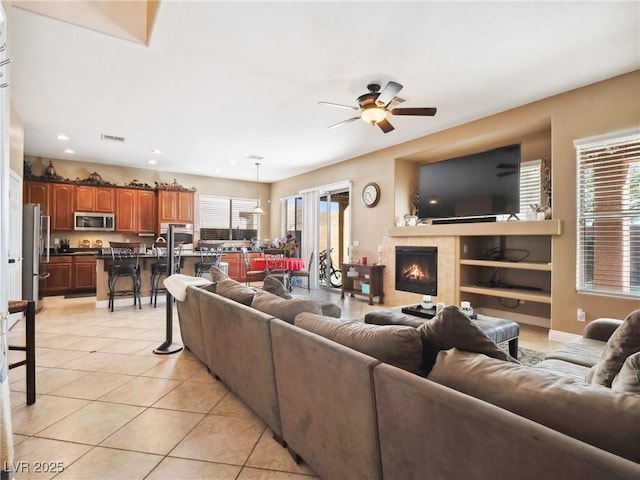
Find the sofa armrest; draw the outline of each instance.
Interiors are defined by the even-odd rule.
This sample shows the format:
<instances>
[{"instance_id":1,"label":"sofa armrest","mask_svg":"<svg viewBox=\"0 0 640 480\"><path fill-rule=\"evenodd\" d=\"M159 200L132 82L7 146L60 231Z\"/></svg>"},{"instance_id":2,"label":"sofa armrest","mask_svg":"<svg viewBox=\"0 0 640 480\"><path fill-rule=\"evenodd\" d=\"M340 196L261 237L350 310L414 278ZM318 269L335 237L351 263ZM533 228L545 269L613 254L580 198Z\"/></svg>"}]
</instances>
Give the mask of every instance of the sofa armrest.
<instances>
[{"instance_id":1,"label":"sofa armrest","mask_svg":"<svg viewBox=\"0 0 640 480\"><path fill-rule=\"evenodd\" d=\"M599 318L588 324L585 328L583 334L584 338L592 339L607 342L608 340L614 332L623 322L622 320L610 318Z\"/></svg>"}]
</instances>

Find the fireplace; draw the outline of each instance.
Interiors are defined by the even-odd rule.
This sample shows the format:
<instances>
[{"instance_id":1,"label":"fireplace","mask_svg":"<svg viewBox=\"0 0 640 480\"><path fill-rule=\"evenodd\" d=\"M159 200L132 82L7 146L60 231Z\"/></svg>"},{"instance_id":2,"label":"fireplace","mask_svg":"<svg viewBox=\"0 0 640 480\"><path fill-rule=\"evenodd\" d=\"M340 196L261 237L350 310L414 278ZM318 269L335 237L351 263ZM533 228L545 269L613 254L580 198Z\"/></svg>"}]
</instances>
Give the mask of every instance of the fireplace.
<instances>
[{"instance_id":1,"label":"fireplace","mask_svg":"<svg viewBox=\"0 0 640 480\"><path fill-rule=\"evenodd\" d=\"M402 246L396 246L396 265L395 274L396 284L395 286L396 290L432 295L437 295L437 247Z\"/></svg>"}]
</instances>

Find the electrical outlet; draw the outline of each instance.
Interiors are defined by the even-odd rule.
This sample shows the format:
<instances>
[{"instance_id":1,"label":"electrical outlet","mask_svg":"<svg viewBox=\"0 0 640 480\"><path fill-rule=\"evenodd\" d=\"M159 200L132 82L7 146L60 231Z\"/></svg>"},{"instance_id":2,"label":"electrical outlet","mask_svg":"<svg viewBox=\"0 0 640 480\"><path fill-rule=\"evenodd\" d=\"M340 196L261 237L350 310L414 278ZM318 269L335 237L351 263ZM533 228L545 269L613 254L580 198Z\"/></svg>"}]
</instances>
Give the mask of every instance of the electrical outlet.
<instances>
[{"instance_id":1,"label":"electrical outlet","mask_svg":"<svg viewBox=\"0 0 640 480\"><path fill-rule=\"evenodd\" d=\"M353 240L353 245L354 247L358 247L359 245L359 241L357 240Z\"/></svg>"},{"instance_id":2,"label":"electrical outlet","mask_svg":"<svg viewBox=\"0 0 640 480\"><path fill-rule=\"evenodd\" d=\"M583 309L579 308L577 310L577 321L580 322L585 322L585 313Z\"/></svg>"}]
</instances>

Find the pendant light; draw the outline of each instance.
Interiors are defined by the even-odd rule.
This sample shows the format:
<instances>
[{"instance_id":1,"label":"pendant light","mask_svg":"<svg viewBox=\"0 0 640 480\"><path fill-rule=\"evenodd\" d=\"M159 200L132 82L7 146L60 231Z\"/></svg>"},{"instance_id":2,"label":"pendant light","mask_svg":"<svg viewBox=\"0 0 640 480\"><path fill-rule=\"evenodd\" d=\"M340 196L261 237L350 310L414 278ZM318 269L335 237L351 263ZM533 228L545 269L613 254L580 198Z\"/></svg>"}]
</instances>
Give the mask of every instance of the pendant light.
<instances>
[{"instance_id":1,"label":"pendant light","mask_svg":"<svg viewBox=\"0 0 640 480\"><path fill-rule=\"evenodd\" d=\"M256 214L260 215L265 214L265 211L260 207L259 188L259 170L260 162L255 162L257 174L256 172L256 205L251 212L252 214Z\"/></svg>"}]
</instances>

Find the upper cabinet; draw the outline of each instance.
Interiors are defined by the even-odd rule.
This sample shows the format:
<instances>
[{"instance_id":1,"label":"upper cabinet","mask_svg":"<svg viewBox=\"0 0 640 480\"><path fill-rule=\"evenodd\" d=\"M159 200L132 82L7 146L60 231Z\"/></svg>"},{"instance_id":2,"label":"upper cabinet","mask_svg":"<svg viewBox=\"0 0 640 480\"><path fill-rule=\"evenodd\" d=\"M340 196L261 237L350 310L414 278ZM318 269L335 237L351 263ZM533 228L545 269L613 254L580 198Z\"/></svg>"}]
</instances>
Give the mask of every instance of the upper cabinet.
<instances>
[{"instance_id":1,"label":"upper cabinet","mask_svg":"<svg viewBox=\"0 0 640 480\"><path fill-rule=\"evenodd\" d=\"M50 193L50 206L49 213L51 217L51 231L69 231L74 230L75 194L76 186L72 184L52 183Z\"/></svg>"},{"instance_id":2,"label":"upper cabinet","mask_svg":"<svg viewBox=\"0 0 640 480\"><path fill-rule=\"evenodd\" d=\"M116 196L115 227L115 231L119 232L140 233L155 233L156 229L156 203L155 192L151 190L115 188Z\"/></svg>"},{"instance_id":3,"label":"upper cabinet","mask_svg":"<svg viewBox=\"0 0 640 480\"><path fill-rule=\"evenodd\" d=\"M23 199L23 204L32 203L41 204L41 211L43 215L49 215L49 193L51 184L47 182L32 182L24 182Z\"/></svg>"},{"instance_id":4,"label":"upper cabinet","mask_svg":"<svg viewBox=\"0 0 640 480\"><path fill-rule=\"evenodd\" d=\"M159 223L193 223L194 219L194 192L188 191L159 190Z\"/></svg>"},{"instance_id":5,"label":"upper cabinet","mask_svg":"<svg viewBox=\"0 0 640 480\"><path fill-rule=\"evenodd\" d=\"M115 199L114 188L88 185L78 185L76 188L76 211L87 212L113 213L115 210Z\"/></svg>"}]
</instances>

